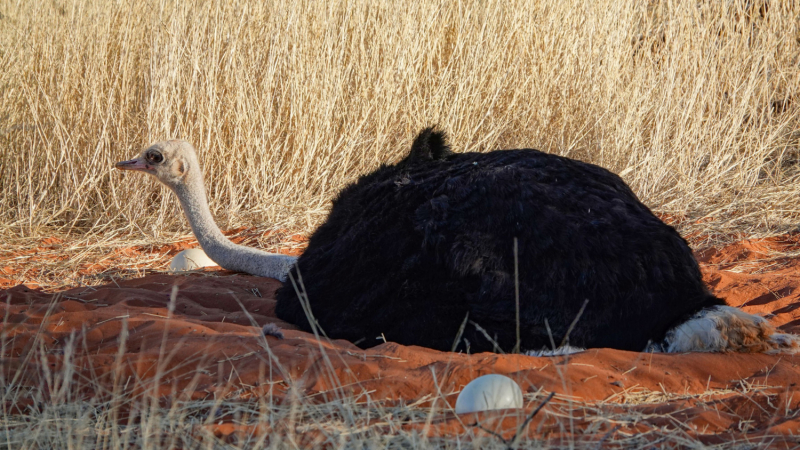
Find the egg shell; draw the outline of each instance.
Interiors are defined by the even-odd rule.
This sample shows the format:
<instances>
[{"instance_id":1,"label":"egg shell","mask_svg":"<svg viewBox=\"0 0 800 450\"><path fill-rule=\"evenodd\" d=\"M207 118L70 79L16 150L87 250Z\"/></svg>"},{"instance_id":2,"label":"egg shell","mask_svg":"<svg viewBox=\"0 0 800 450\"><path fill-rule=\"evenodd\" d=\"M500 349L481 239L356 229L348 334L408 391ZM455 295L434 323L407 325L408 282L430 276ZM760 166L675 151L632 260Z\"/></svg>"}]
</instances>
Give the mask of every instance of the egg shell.
<instances>
[{"instance_id":1,"label":"egg shell","mask_svg":"<svg viewBox=\"0 0 800 450\"><path fill-rule=\"evenodd\" d=\"M212 266L217 266L218 264L211 260L202 249L196 248L183 250L174 257L168 269L175 272L195 270L200 268Z\"/></svg>"},{"instance_id":2,"label":"egg shell","mask_svg":"<svg viewBox=\"0 0 800 450\"><path fill-rule=\"evenodd\" d=\"M459 414L491 410L521 408L523 407L523 396L519 385L509 377L497 374L489 374L477 378L467 384L457 398L455 412Z\"/></svg>"}]
</instances>

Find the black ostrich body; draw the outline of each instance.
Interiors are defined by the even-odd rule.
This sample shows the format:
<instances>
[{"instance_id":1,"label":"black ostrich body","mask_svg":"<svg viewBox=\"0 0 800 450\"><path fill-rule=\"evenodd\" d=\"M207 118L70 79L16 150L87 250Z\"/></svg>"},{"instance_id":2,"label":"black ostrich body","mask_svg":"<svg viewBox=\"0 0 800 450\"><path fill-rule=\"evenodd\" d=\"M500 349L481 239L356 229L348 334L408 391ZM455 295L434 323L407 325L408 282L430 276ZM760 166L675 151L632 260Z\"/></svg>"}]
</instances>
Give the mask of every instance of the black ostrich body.
<instances>
[{"instance_id":1,"label":"black ostrich body","mask_svg":"<svg viewBox=\"0 0 800 450\"><path fill-rule=\"evenodd\" d=\"M449 351L468 312L470 318L457 348L464 349L467 340L473 353L495 349L476 323L507 352L516 345L514 237L518 239L521 349L543 349L560 343L587 299L586 308L569 336L570 345L643 351L649 341L660 342L669 329L703 308L725 303L707 292L696 260L684 239L643 205L621 178L601 167L529 149L457 154L445 147L443 135L428 129L417 138L408 157L396 165L384 166L345 188L338 196L326 222L316 230L298 264L313 315L328 337L358 342L363 348L378 345L381 334L389 341ZM312 329L290 280L278 292L277 316L308 331ZM290 274L297 280L297 269Z\"/></svg>"}]
</instances>

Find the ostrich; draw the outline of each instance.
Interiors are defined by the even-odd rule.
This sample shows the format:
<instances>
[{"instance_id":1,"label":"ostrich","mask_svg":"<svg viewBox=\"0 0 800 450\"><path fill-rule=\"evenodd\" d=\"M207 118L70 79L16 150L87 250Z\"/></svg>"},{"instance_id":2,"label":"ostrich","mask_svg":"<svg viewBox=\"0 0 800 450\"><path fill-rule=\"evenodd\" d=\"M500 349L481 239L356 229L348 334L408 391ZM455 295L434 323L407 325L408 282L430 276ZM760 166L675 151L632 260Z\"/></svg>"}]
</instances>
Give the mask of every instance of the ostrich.
<instances>
[{"instance_id":1,"label":"ostrich","mask_svg":"<svg viewBox=\"0 0 800 450\"><path fill-rule=\"evenodd\" d=\"M176 194L193 231L203 250L214 262L227 269L285 281L289 269L296 261L295 257L270 253L253 248L234 244L224 236L214 221L209 209L202 177L202 172L193 147L185 141L172 140L154 144L147 149L137 158L116 163L115 167L119 169L140 171L153 175Z\"/></svg>"},{"instance_id":2,"label":"ostrich","mask_svg":"<svg viewBox=\"0 0 800 450\"><path fill-rule=\"evenodd\" d=\"M340 192L325 223L314 232L290 277L298 283L284 283L277 293L277 316L306 330L313 329L306 313L329 337L346 339L368 348L385 340L443 350L489 351L523 349L534 351L567 343L577 347L606 347L638 351L648 348L671 351L714 350L771 351L798 348L795 337L777 332L766 320L731 307L707 291L697 263L686 241L642 204L620 177L598 166L529 149L457 154L451 152L442 133L430 128L419 133L406 159L363 176Z\"/></svg>"},{"instance_id":3,"label":"ostrich","mask_svg":"<svg viewBox=\"0 0 800 450\"><path fill-rule=\"evenodd\" d=\"M658 220L618 176L598 166L529 149L457 154L450 151L443 133L430 128L420 132L407 156L397 164L383 166L340 191L326 221L312 235L307 249L293 268L294 259L232 244L219 232L208 210L199 166L192 145L181 141L158 142L144 151L138 159L118 163L117 168L146 171L171 188L178 196L198 240L209 256L223 267L285 281L277 293L277 316L309 332L318 327L330 338L349 340L366 349L385 340L442 350L495 351L552 349L562 343L567 348L609 347L626 350L703 351L794 351L799 347L796 337L780 333L765 320L727 305L705 289L697 262L685 240L671 227Z\"/></svg>"}]
</instances>

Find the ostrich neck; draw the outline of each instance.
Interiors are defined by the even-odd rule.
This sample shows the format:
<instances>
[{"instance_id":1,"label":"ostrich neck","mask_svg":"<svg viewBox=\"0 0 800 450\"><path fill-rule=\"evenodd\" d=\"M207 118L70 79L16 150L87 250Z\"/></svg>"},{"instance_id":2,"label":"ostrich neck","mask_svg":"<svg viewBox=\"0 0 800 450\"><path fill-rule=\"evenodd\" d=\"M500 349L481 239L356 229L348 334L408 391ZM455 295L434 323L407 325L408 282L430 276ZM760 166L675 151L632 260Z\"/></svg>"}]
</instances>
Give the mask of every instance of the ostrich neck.
<instances>
[{"instance_id":1,"label":"ostrich neck","mask_svg":"<svg viewBox=\"0 0 800 450\"><path fill-rule=\"evenodd\" d=\"M226 269L248 273L254 275L274 278L285 281L287 275L296 258L284 255L265 252L254 248L235 244L226 238L222 233L212 217L208 204L202 180L198 177L190 178L186 182L173 188L179 199L185 214L198 241L205 252L211 259L222 267Z\"/></svg>"},{"instance_id":2,"label":"ostrich neck","mask_svg":"<svg viewBox=\"0 0 800 450\"><path fill-rule=\"evenodd\" d=\"M204 249L208 246L221 245L225 242L232 244L222 233L212 217L208 204L203 184L195 181L189 183L178 185L174 190L178 197L184 212L196 237Z\"/></svg>"}]
</instances>

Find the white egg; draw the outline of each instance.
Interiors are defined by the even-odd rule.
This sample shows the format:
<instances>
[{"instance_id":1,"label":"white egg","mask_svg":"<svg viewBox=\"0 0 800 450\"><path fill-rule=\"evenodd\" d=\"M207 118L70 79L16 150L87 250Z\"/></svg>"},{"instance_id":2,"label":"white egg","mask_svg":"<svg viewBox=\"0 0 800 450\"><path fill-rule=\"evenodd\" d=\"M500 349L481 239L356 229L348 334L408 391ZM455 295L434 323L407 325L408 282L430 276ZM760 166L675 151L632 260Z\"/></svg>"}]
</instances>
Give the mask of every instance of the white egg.
<instances>
[{"instance_id":1,"label":"white egg","mask_svg":"<svg viewBox=\"0 0 800 450\"><path fill-rule=\"evenodd\" d=\"M467 384L457 398L455 409L457 414L491 410L521 408L523 407L523 396L519 385L512 379L503 375L495 374L480 376Z\"/></svg>"},{"instance_id":2,"label":"white egg","mask_svg":"<svg viewBox=\"0 0 800 450\"><path fill-rule=\"evenodd\" d=\"M201 268L211 266L217 266L218 264L211 260L202 249L198 248L183 250L174 257L169 267L169 270L175 272L195 270Z\"/></svg>"}]
</instances>

